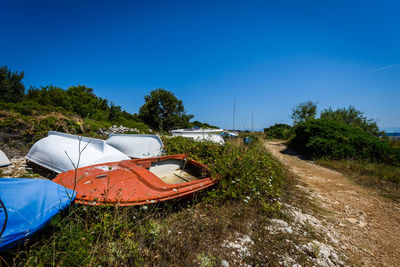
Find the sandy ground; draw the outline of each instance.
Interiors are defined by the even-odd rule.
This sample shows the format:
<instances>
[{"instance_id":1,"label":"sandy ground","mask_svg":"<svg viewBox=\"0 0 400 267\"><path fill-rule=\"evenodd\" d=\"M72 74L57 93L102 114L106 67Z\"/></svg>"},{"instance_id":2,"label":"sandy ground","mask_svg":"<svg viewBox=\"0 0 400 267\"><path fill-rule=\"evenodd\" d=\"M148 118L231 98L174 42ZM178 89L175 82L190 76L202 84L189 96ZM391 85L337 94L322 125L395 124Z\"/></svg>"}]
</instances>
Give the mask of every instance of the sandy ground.
<instances>
[{"instance_id":1,"label":"sandy ground","mask_svg":"<svg viewBox=\"0 0 400 267\"><path fill-rule=\"evenodd\" d=\"M314 198L322 207L329 211L326 216L330 216L333 218L327 218L332 224L340 249L346 251L352 262L358 266L400 266L400 205L396 204L391 201L380 196L372 190L357 185L344 176L340 173L317 165L309 161L302 159L285 146L283 142L270 142L265 143L268 150L294 173L299 176L304 183L306 183L311 190Z\"/></svg>"}]
</instances>

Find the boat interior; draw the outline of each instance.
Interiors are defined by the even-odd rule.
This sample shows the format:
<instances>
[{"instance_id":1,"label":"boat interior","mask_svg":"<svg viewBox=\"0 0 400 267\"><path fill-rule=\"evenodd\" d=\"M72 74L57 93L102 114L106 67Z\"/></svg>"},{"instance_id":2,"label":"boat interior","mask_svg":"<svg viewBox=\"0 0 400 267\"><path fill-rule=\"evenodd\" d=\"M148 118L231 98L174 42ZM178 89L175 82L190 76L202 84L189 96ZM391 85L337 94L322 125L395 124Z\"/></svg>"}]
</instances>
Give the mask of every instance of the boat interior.
<instances>
[{"instance_id":1,"label":"boat interior","mask_svg":"<svg viewBox=\"0 0 400 267\"><path fill-rule=\"evenodd\" d=\"M149 171L156 175L158 177L164 182L168 184L177 184L184 183L201 179L205 178L204 172L201 168L190 163L185 160L169 159L170 160L166 160L157 162L152 162L151 167L150 165Z\"/></svg>"}]
</instances>

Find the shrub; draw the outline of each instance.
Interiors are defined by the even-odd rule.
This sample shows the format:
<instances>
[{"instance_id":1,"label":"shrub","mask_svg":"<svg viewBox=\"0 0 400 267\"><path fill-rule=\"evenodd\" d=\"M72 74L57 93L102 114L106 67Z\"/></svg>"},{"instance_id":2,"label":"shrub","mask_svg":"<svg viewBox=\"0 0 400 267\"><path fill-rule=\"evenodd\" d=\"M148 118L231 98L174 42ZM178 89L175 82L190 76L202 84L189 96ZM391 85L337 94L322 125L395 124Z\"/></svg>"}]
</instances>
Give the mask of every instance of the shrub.
<instances>
[{"instance_id":1,"label":"shrub","mask_svg":"<svg viewBox=\"0 0 400 267\"><path fill-rule=\"evenodd\" d=\"M389 164L400 164L400 150L391 146L386 142L379 139L379 138L367 133L360 129L352 127L346 124L339 122L321 119L317 119L298 124L295 128L295 137L290 141L290 146L302 153L313 158L346 159L364 159L373 162L377 162Z\"/></svg>"},{"instance_id":2,"label":"shrub","mask_svg":"<svg viewBox=\"0 0 400 267\"><path fill-rule=\"evenodd\" d=\"M269 211L275 211L278 206L278 201L283 174L283 169L279 163L260 145L258 140L249 146L234 145L229 142L223 146L211 142L205 141L198 142L191 139L180 137L164 138L164 142L167 154L185 153L191 158L199 161L208 165L213 177L219 180L215 188L207 193L205 197L205 201L220 202L234 200L239 200L247 202L257 199L262 201L264 208Z\"/></svg>"},{"instance_id":3,"label":"shrub","mask_svg":"<svg viewBox=\"0 0 400 267\"><path fill-rule=\"evenodd\" d=\"M264 128L264 132L265 132L267 138L284 139L288 139L292 131L292 127L290 125L284 124L274 124L274 125L267 128Z\"/></svg>"},{"instance_id":4,"label":"shrub","mask_svg":"<svg viewBox=\"0 0 400 267\"><path fill-rule=\"evenodd\" d=\"M362 112L358 110L353 106L349 106L348 108L341 108L334 110L331 108L323 110L320 115L321 119L337 121L345 123L354 127L359 128L373 135L378 136L383 134L380 132L378 127L375 121L371 119L367 119Z\"/></svg>"},{"instance_id":5,"label":"shrub","mask_svg":"<svg viewBox=\"0 0 400 267\"><path fill-rule=\"evenodd\" d=\"M183 153L187 154L190 158L200 162L206 164L214 163L215 161L221 154L225 147L210 141L194 141L193 139L177 136L179 137L163 137L163 141L165 148L167 154L176 154Z\"/></svg>"}]
</instances>

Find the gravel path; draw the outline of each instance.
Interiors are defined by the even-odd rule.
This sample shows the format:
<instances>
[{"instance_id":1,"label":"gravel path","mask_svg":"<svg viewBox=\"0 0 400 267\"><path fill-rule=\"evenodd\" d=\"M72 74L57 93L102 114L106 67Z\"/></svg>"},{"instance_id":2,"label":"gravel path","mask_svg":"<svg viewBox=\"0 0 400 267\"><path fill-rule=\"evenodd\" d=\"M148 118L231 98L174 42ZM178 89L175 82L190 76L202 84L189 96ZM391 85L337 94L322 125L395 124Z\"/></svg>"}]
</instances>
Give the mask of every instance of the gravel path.
<instances>
[{"instance_id":1,"label":"gravel path","mask_svg":"<svg viewBox=\"0 0 400 267\"><path fill-rule=\"evenodd\" d=\"M312 191L313 196L316 201L330 212L327 216L332 216L332 218L327 218L332 224L335 231L335 235L339 242L338 246L342 249L346 251L352 261L358 266L400 266L400 205L382 197L372 190L357 185L344 176L340 173L317 165L309 161L302 159L285 146L284 142L273 142L271 141L266 143L267 149L294 173L299 176L302 181L305 182Z\"/></svg>"}]
</instances>

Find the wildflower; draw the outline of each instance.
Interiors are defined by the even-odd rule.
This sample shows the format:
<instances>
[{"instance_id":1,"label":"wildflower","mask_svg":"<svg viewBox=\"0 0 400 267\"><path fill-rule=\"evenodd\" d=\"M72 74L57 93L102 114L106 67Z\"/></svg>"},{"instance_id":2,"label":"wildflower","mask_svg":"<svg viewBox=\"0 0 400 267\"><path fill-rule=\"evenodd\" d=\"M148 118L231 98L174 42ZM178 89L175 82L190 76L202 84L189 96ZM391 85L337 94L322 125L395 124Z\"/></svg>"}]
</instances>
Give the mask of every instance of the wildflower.
<instances>
[{"instance_id":1,"label":"wildflower","mask_svg":"<svg viewBox=\"0 0 400 267\"><path fill-rule=\"evenodd\" d=\"M143 210L147 210L149 208L147 206L143 206L142 208Z\"/></svg>"}]
</instances>

